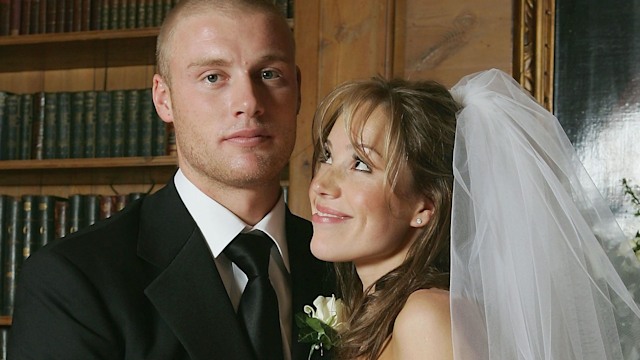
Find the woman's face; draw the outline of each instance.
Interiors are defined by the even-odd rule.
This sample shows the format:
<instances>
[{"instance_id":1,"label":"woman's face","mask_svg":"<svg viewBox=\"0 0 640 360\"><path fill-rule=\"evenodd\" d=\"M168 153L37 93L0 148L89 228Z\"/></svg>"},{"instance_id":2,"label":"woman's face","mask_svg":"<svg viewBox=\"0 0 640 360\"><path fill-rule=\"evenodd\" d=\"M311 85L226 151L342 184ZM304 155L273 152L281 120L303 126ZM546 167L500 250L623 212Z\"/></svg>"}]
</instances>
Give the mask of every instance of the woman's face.
<instances>
[{"instance_id":1,"label":"woman's face","mask_svg":"<svg viewBox=\"0 0 640 360\"><path fill-rule=\"evenodd\" d=\"M421 198L403 191L405 195L401 198L391 191L389 184L385 181L384 134L386 115L379 107L372 114L364 127L360 141L357 145L370 157L370 161L360 158L351 143L350 138L344 128L344 121L341 116L333 126L326 141L328 152L320 161L309 190L314 231L311 246L312 253L319 259L334 262L353 262L365 287L402 263L410 245L417 233L416 217L422 216L422 226L427 220L421 212L425 205ZM398 189L408 189L409 173L400 173Z\"/></svg>"}]
</instances>

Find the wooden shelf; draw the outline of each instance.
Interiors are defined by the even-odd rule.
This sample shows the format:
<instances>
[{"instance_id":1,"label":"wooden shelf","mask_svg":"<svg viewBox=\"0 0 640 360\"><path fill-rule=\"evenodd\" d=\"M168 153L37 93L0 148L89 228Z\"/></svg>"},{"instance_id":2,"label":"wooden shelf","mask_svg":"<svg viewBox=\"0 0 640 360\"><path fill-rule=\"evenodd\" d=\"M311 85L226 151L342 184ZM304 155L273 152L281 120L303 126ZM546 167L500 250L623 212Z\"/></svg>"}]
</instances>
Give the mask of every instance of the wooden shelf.
<instances>
[{"instance_id":1,"label":"wooden shelf","mask_svg":"<svg viewBox=\"0 0 640 360\"><path fill-rule=\"evenodd\" d=\"M147 183L152 184L164 184L174 173L177 168L177 161L175 156L159 156L154 157L101 158L81 159L20 160L0 161L0 186L27 185L70 185L87 184L102 185Z\"/></svg>"},{"instance_id":2,"label":"wooden shelf","mask_svg":"<svg viewBox=\"0 0 640 360\"><path fill-rule=\"evenodd\" d=\"M155 65L155 46L158 28L144 28L142 29L132 29L97 31L5 36L0 37L0 72L9 72L41 70L127 66L136 65Z\"/></svg>"}]
</instances>

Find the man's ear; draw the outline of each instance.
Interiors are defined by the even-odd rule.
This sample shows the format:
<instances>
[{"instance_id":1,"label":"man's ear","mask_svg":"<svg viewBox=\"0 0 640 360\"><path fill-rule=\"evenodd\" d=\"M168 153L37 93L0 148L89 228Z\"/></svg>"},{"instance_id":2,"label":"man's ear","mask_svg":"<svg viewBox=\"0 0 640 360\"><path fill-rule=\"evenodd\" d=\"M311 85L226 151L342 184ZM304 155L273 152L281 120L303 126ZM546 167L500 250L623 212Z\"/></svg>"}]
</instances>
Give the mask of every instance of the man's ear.
<instances>
[{"instance_id":1,"label":"man's ear","mask_svg":"<svg viewBox=\"0 0 640 360\"><path fill-rule=\"evenodd\" d=\"M158 115L164 122L169 123L173 123L173 115L171 99L169 86L163 78L163 77L156 73L153 77L152 96L155 108Z\"/></svg>"},{"instance_id":2,"label":"man's ear","mask_svg":"<svg viewBox=\"0 0 640 360\"><path fill-rule=\"evenodd\" d=\"M419 228L423 227L428 224L432 217L435 211L435 206L432 200L427 198L425 198L418 202L416 209L410 225L413 227Z\"/></svg>"}]
</instances>

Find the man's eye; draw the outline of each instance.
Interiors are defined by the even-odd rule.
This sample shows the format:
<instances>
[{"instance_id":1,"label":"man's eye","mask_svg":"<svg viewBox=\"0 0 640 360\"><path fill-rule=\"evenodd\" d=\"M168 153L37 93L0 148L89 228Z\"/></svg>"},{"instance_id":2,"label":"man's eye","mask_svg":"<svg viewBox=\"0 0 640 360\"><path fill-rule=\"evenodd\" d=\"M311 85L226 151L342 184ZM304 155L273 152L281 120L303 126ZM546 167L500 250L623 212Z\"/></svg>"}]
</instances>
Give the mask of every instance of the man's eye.
<instances>
[{"instance_id":1,"label":"man's eye","mask_svg":"<svg viewBox=\"0 0 640 360\"><path fill-rule=\"evenodd\" d=\"M354 169L359 170L357 171L371 172L371 170L369 166L359 158L356 158L355 161L354 165Z\"/></svg>"},{"instance_id":2,"label":"man's eye","mask_svg":"<svg viewBox=\"0 0 640 360\"><path fill-rule=\"evenodd\" d=\"M217 74L210 74L206 76L206 80L211 83L214 83L218 81L219 79L219 75Z\"/></svg>"},{"instance_id":3,"label":"man's eye","mask_svg":"<svg viewBox=\"0 0 640 360\"><path fill-rule=\"evenodd\" d=\"M261 73L263 79L267 80L274 79L278 77L278 74L274 71L270 70L266 70Z\"/></svg>"}]
</instances>

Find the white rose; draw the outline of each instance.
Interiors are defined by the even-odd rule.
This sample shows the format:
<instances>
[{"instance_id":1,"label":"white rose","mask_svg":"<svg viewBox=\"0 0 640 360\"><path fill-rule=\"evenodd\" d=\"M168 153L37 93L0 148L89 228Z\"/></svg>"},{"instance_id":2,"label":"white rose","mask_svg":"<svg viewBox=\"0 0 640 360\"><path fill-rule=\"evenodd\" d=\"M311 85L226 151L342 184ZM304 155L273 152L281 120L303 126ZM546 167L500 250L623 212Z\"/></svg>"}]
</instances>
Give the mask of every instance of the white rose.
<instances>
[{"instance_id":1,"label":"white rose","mask_svg":"<svg viewBox=\"0 0 640 360\"><path fill-rule=\"evenodd\" d=\"M313 303L316 309L308 305L304 306L304 312L311 317L316 318L338 331L344 326L344 302L340 299L336 299L334 294L330 297L318 296Z\"/></svg>"}]
</instances>

